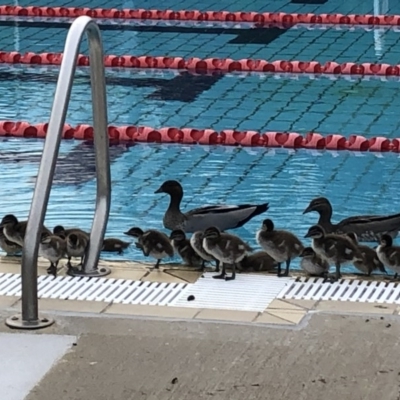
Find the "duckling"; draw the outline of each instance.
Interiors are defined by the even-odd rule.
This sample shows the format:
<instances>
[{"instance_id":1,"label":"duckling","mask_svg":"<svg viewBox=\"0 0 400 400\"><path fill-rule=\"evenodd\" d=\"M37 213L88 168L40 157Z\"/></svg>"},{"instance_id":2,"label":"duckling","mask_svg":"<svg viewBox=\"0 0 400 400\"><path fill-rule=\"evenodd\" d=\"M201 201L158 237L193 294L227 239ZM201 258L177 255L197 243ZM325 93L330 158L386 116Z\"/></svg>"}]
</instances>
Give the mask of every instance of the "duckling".
<instances>
[{"instance_id":1,"label":"duckling","mask_svg":"<svg viewBox=\"0 0 400 400\"><path fill-rule=\"evenodd\" d=\"M322 276L327 278L329 271L330 266L328 262L323 258L318 255L311 247L305 247L300 255L302 259L300 263L301 268L309 275L314 276Z\"/></svg>"},{"instance_id":2,"label":"duckling","mask_svg":"<svg viewBox=\"0 0 400 400\"><path fill-rule=\"evenodd\" d=\"M354 263L355 267L368 276L370 276L374 270L378 270L383 273L388 274L387 273L383 264L379 259L376 251L372 248L366 245L359 245L357 236L354 232L350 232L346 234L356 245L360 251L364 258L364 262L358 262Z\"/></svg>"},{"instance_id":3,"label":"duckling","mask_svg":"<svg viewBox=\"0 0 400 400\"><path fill-rule=\"evenodd\" d=\"M385 266L389 268L395 272L394 279L398 278L398 274L400 273L400 246L393 246L393 240L391 236L387 234L381 236L382 237L379 245L376 251L379 259Z\"/></svg>"},{"instance_id":4,"label":"duckling","mask_svg":"<svg viewBox=\"0 0 400 400\"><path fill-rule=\"evenodd\" d=\"M163 258L173 257L174 251L169 239L167 235L159 231L151 229L143 232L142 228L134 227L125 232L126 235L132 236L138 238L138 243L137 241L136 247L142 250L145 257L150 256L158 260L153 268L158 269L160 263Z\"/></svg>"},{"instance_id":5,"label":"duckling","mask_svg":"<svg viewBox=\"0 0 400 400\"><path fill-rule=\"evenodd\" d=\"M103 244L102 251L105 252L115 252L119 254L123 254L123 250L127 249L130 245L131 243L123 241L119 239L113 238L107 238L103 240Z\"/></svg>"},{"instance_id":6,"label":"duckling","mask_svg":"<svg viewBox=\"0 0 400 400\"><path fill-rule=\"evenodd\" d=\"M62 225L58 225L53 228L53 233L58 236L66 238L70 233L76 233L80 235L84 235L89 241L90 234L78 228L73 228L65 229Z\"/></svg>"},{"instance_id":7,"label":"duckling","mask_svg":"<svg viewBox=\"0 0 400 400\"><path fill-rule=\"evenodd\" d=\"M185 233L181 230L175 230L171 232L171 233L169 238L176 253L178 253L186 265L192 266L194 267L198 267L202 266L203 260L196 252L192 247L189 240L186 237Z\"/></svg>"},{"instance_id":8,"label":"duckling","mask_svg":"<svg viewBox=\"0 0 400 400\"><path fill-rule=\"evenodd\" d=\"M347 236L343 235L327 234L322 226L315 225L310 228L304 238L312 238L312 247L316 253L325 259L330 265L333 264L336 266L336 271L335 280L339 280L341 277L341 266L346 264L358 262L364 262L364 258L359 250L352 240Z\"/></svg>"},{"instance_id":9,"label":"duckling","mask_svg":"<svg viewBox=\"0 0 400 400\"><path fill-rule=\"evenodd\" d=\"M271 271L278 267L278 263L264 251L259 251L252 254L246 255L240 263L241 270L248 271L260 272L265 271Z\"/></svg>"},{"instance_id":10,"label":"duckling","mask_svg":"<svg viewBox=\"0 0 400 400\"><path fill-rule=\"evenodd\" d=\"M295 235L288 231L282 230L275 230L273 221L269 219L265 219L262 224L261 230L258 231L256 235L256 239L264 251L268 253L274 260L278 262L278 277L289 275L289 271L291 260L299 256L303 249L303 246L300 240ZM283 274L281 272L281 263L285 261L286 263L286 268Z\"/></svg>"},{"instance_id":11,"label":"duckling","mask_svg":"<svg viewBox=\"0 0 400 400\"><path fill-rule=\"evenodd\" d=\"M53 234L50 234L46 232L42 232L39 248L39 255L51 262L50 263L50 266L47 270L48 274L54 275L56 278L58 264L61 258L65 256L66 249L66 245L65 240Z\"/></svg>"},{"instance_id":12,"label":"duckling","mask_svg":"<svg viewBox=\"0 0 400 400\"><path fill-rule=\"evenodd\" d=\"M18 221L17 217L13 214L9 214L4 216L0 224L0 228L3 228L3 232L7 240L11 242L15 243L22 247L23 247L25 234L27 225L27 221ZM45 232L51 235L51 233L44 225L41 233Z\"/></svg>"},{"instance_id":13,"label":"duckling","mask_svg":"<svg viewBox=\"0 0 400 400\"><path fill-rule=\"evenodd\" d=\"M155 193L167 193L170 197L170 204L163 218L163 222L165 229L174 230L180 229L187 233L191 233L204 230L211 226L215 226L222 231L238 228L242 226L254 217L268 210L268 203L257 205L246 204L242 205L221 205L207 206L195 209L182 213L180 209L180 205L183 197L183 189L180 183L174 180L168 180L163 183L160 188L155 191Z\"/></svg>"},{"instance_id":14,"label":"duckling","mask_svg":"<svg viewBox=\"0 0 400 400\"><path fill-rule=\"evenodd\" d=\"M212 276L216 279L234 280L236 276L236 266L240 267L239 263L241 262L248 253L252 251L252 248L239 237L231 234L223 233L216 227L211 227L206 229L204 233L203 244L205 251L217 259L222 263L222 271L220 275ZM230 277L226 277L225 264L232 264L232 274Z\"/></svg>"},{"instance_id":15,"label":"duckling","mask_svg":"<svg viewBox=\"0 0 400 400\"><path fill-rule=\"evenodd\" d=\"M216 263L216 267L215 272L219 272L220 270L219 268L220 262L211 255L206 252L203 247L203 240L204 236L203 231L197 231L192 234L192 235L190 239L190 243L195 252L201 257L203 261L202 264L202 269L206 268L205 267L205 263L208 262L215 261Z\"/></svg>"},{"instance_id":16,"label":"duckling","mask_svg":"<svg viewBox=\"0 0 400 400\"><path fill-rule=\"evenodd\" d=\"M83 264L83 260L85 255L88 244L88 237L84 232L80 232L77 230L71 232L67 235L65 240L66 242L66 251L68 259L67 266L69 269L73 269L71 262L71 258L74 257L81 258L81 263L77 266L81 266Z\"/></svg>"},{"instance_id":17,"label":"duckling","mask_svg":"<svg viewBox=\"0 0 400 400\"><path fill-rule=\"evenodd\" d=\"M5 251L7 255L18 253L22 251L22 247L16 243L9 241L5 236L4 232L4 228L0 228L0 248L4 251Z\"/></svg>"},{"instance_id":18,"label":"duckling","mask_svg":"<svg viewBox=\"0 0 400 400\"><path fill-rule=\"evenodd\" d=\"M370 242L379 241L382 234L388 234L394 238L397 236L400 229L400 214L395 214L383 216L377 215L369 215L355 216L344 219L337 224L333 224L331 221L333 211L332 206L328 199L323 197L319 197L312 200L303 213L304 214L314 211L319 213L318 225L322 226L327 234L344 234L350 232L354 232L357 236L359 241Z\"/></svg>"}]
</instances>

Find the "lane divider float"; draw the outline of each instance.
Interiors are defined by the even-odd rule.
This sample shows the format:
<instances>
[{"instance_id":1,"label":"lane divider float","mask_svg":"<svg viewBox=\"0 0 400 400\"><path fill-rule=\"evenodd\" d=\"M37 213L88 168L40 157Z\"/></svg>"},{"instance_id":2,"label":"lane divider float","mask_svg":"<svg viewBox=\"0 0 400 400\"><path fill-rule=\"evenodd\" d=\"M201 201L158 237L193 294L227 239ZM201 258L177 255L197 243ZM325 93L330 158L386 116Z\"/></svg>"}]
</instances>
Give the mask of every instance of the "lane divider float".
<instances>
[{"instance_id":1,"label":"lane divider float","mask_svg":"<svg viewBox=\"0 0 400 400\"><path fill-rule=\"evenodd\" d=\"M302 149L339 150L382 152L395 152L400 153L400 138L390 139L381 136L368 139L360 135L351 135L347 138L339 134L322 135L318 133L312 132L303 135L293 132L278 132L274 131L268 132L226 130L218 131L211 129L180 128L172 127L156 128L141 126L115 126L109 125L108 130L109 139L111 143L128 142L157 143L174 143L208 145L243 146ZM48 130L48 123L31 124L21 121L0 121L0 137L39 138L45 138ZM93 140L94 130L92 126L84 124L73 126L65 123L62 136L65 139L85 140L89 141Z\"/></svg>"},{"instance_id":2,"label":"lane divider float","mask_svg":"<svg viewBox=\"0 0 400 400\"><path fill-rule=\"evenodd\" d=\"M173 10L137 9L115 9L64 7L46 7L30 6L26 7L7 5L2 5L0 8L0 15L39 17L65 17L72 18L86 15L93 18L114 19L170 20L201 21L236 22L250 22L257 23L260 27L265 24L281 24L288 27L299 24L350 25L379 25L396 26L400 25L400 15L374 15L368 14L364 15L352 14L348 15L340 14L286 13L278 12L266 12L262 13L254 12L235 12L225 11Z\"/></svg>"},{"instance_id":3,"label":"lane divider float","mask_svg":"<svg viewBox=\"0 0 400 400\"><path fill-rule=\"evenodd\" d=\"M278 60L270 62L266 60L240 59L241 60L211 58L203 59L194 57L185 59L181 57L149 56L135 56L127 55L123 56L107 55L103 58L105 67L113 67L150 69L175 69L192 71L200 73L217 72L256 72L279 73L300 73L346 75L400 76L400 65L364 63L360 64L349 62L340 64L334 61L329 61L323 64L316 61L294 61ZM62 62L63 53L38 53L0 52L0 64L58 65ZM89 56L79 55L77 61L77 66L89 66Z\"/></svg>"}]
</instances>

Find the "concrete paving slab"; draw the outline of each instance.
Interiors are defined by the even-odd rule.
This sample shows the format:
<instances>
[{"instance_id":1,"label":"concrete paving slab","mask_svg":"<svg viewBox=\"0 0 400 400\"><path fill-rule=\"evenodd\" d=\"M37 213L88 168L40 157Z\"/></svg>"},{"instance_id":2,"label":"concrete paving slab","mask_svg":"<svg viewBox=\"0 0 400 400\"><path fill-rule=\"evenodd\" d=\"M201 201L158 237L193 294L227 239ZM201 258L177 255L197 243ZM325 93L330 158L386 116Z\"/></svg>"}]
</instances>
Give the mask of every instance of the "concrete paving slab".
<instances>
[{"instance_id":1,"label":"concrete paving slab","mask_svg":"<svg viewBox=\"0 0 400 400\"><path fill-rule=\"evenodd\" d=\"M76 336L48 335L8 333L0 333L0 387L1 399L8 400L23 400L28 395L30 391L55 363L63 356L76 340Z\"/></svg>"},{"instance_id":2,"label":"concrete paving slab","mask_svg":"<svg viewBox=\"0 0 400 400\"><path fill-rule=\"evenodd\" d=\"M393 356L393 350L400 345L400 318L396 316L356 316L318 313L312 315L307 324L303 323L300 328L291 326L270 327L256 324L251 325L196 321L184 322L170 322L132 318L128 319L97 317L76 317L57 316L57 324L53 329L62 333L83 332L78 342L29 394L25 400L134 400L138 399L155 400L196 399L231 400L255 399L282 400L355 400L398 399L400 394L400 369L397 357Z\"/></svg>"}]
</instances>

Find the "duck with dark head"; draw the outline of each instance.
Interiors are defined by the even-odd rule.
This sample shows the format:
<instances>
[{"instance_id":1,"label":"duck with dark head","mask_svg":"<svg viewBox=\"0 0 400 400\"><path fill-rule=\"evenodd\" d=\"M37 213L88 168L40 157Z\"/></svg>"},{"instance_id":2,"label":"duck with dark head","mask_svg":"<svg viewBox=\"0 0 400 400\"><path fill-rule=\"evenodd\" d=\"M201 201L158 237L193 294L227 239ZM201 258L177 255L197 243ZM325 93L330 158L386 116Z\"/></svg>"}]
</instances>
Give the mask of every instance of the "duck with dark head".
<instances>
[{"instance_id":1,"label":"duck with dark head","mask_svg":"<svg viewBox=\"0 0 400 400\"><path fill-rule=\"evenodd\" d=\"M257 205L250 204L234 205L215 205L198 208L182 213L180 207L183 196L183 189L181 184L175 180L167 180L154 193L167 193L170 197L170 202L167 210L163 218L163 223L165 228L171 230L176 230L180 229L187 233L192 233L198 231L203 231L213 225L222 231L238 228L242 226L254 217L268 210L268 203Z\"/></svg>"},{"instance_id":2,"label":"duck with dark head","mask_svg":"<svg viewBox=\"0 0 400 400\"><path fill-rule=\"evenodd\" d=\"M380 238L383 234L388 234L393 238L397 236L400 229L400 214L395 214L383 216L379 215L364 215L349 217L336 224L332 223L331 219L333 212L332 206L328 199L324 197L320 197L313 199L303 213L317 212L319 215L318 225L324 228L325 233L345 234L353 231L357 236L359 241L368 242L379 242Z\"/></svg>"}]
</instances>

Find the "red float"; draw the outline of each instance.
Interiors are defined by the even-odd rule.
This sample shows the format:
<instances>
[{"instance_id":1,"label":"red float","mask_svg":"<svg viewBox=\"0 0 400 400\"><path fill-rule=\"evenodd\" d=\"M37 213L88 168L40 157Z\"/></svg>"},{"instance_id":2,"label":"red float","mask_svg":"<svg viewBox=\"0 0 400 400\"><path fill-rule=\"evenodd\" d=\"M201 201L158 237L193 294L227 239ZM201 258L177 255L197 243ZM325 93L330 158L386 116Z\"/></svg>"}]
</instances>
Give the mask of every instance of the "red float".
<instances>
[{"instance_id":1,"label":"red float","mask_svg":"<svg viewBox=\"0 0 400 400\"><path fill-rule=\"evenodd\" d=\"M353 15L331 14L318 14L307 13L303 14L291 13L271 13L215 11L183 10L176 11L170 10L122 9L124 10L113 9L89 8L45 7L29 6L25 7L17 6L4 5L0 7L0 15L17 16L42 17L59 17L75 18L82 15L87 15L93 18L159 20L211 21L218 22L253 22L258 24L258 27L265 26L269 24L277 24L288 27L298 24L348 25L366 25L377 26L381 25L392 26L396 26L400 25L400 15Z\"/></svg>"},{"instance_id":2,"label":"red float","mask_svg":"<svg viewBox=\"0 0 400 400\"><path fill-rule=\"evenodd\" d=\"M296 149L300 148L325 150L339 150L385 152L391 151L400 153L400 139L389 139L379 136L368 139L359 135L352 135L347 139L343 135L333 134L324 136L318 133L310 132L304 136L294 132L267 132L224 130L219 132L211 129L203 129L168 127L156 129L151 127L135 126L117 126L109 125L108 132L110 143L126 142L173 143L211 145L291 148ZM0 136L5 136L29 138L44 138L48 131L48 123L41 123L32 125L24 121L0 121ZM74 127L66 123L63 128L63 139L93 140L94 132L92 125L81 124Z\"/></svg>"}]
</instances>

